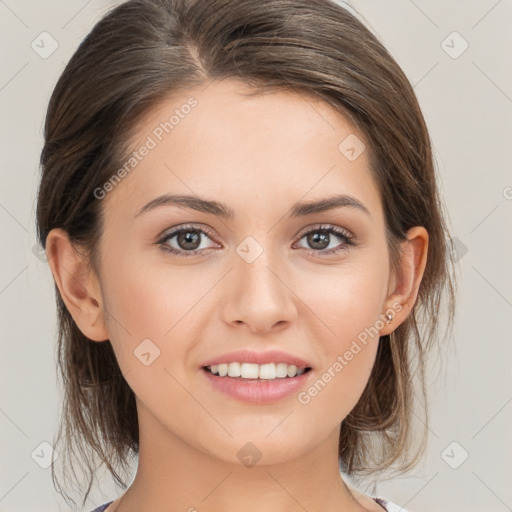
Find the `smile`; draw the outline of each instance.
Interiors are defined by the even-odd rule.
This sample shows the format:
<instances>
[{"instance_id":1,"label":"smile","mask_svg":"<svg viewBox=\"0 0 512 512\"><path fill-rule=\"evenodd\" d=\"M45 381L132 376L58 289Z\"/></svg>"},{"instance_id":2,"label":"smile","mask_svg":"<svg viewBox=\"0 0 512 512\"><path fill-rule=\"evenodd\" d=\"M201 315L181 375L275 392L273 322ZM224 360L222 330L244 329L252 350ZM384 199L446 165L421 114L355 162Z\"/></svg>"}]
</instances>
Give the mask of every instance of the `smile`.
<instances>
[{"instance_id":1,"label":"smile","mask_svg":"<svg viewBox=\"0 0 512 512\"><path fill-rule=\"evenodd\" d=\"M213 374L221 377L225 377L247 379L260 379L269 380L281 378L292 378L312 369L308 367L304 368L299 368L294 365L290 365L286 363L272 363L259 365L254 363L247 363L231 362L212 365L204 368Z\"/></svg>"}]
</instances>

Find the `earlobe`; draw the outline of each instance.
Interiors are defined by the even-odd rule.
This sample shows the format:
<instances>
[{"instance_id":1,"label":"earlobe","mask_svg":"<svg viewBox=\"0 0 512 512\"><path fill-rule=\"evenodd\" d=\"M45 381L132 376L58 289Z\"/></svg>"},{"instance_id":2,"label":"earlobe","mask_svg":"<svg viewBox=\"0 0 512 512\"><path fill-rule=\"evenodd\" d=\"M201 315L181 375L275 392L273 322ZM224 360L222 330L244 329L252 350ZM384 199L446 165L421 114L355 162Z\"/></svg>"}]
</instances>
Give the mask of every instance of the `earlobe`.
<instances>
[{"instance_id":1,"label":"earlobe","mask_svg":"<svg viewBox=\"0 0 512 512\"><path fill-rule=\"evenodd\" d=\"M84 335L94 341L106 341L109 337L106 326L100 287L97 278L88 268L86 257L73 246L66 231L57 228L50 231L46 240L46 250L47 260L63 301L77 325Z\"/></svg>"},{"instance_id":2,"label":"earlobe","mask_svg":"<svg viewBox=\"0 0 512 512\"><path fill-rule=\"evenodd\" d=\"M416 301L420 285L425 271L427 259L429 235L426 229L421 226L417 226L410 229L407 233L407 240L402 243L399 275L394 277L394 289L386 299L388 311L392 310L392 317L380 331L380 336L387 335L396 329L407 317L410 313Z\"/></svg>"}]
</instances>

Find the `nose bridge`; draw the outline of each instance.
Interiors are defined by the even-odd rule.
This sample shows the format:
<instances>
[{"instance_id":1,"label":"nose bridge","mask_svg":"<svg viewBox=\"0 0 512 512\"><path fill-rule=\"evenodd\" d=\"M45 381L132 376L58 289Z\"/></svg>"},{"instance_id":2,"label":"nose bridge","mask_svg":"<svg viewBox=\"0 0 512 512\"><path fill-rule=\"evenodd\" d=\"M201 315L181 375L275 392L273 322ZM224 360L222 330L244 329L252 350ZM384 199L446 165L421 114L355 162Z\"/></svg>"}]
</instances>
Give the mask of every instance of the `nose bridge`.
<instances>
[{"instance_id":1,"label":"nose bridge","mask_svg":"<svg viewBox=\"0 0 512 512\"><path fill-rule=\"evenodd\" d=\"M286 283L286 277L283 270L284 266L281 261L276 247L272 247L272 236L260 236L258 241L255 237L249 236L236 247L234 267L232 272L224 318L228 323L246 323L251 330L259 330L266 331L276 324L292 321L296 314L292 293Z\"/></svg>"}]
</instances>

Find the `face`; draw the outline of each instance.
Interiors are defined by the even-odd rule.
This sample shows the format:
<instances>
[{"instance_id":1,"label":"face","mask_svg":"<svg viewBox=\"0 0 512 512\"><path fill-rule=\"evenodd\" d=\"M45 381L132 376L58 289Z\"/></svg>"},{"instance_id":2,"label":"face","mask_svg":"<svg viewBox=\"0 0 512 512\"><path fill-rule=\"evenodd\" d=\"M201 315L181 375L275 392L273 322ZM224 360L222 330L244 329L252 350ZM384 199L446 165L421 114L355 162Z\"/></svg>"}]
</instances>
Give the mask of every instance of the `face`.
<instances>
[{"instance_id":1,"label":"face","mask_svg":"<svg viewBox=\"0 0 512 512\"><path fill-rule=\"evenodd\" d=\"M332 107L313 98L289 92L243 95L249 90L239 82L228 80L186 91L167 100L144 119L132 148L138 153L136 166L103 197L104 217L99 281L110 338L124 376L136 395L139 419L144 429L165 432L201 451L238 464L237 451L249 440L263 453L262 463L273 463L299 456L333 435L360 398L374 363L391 278L383 212L377 187L370 173L368 148L357 156L365 137ZM219 391L205 375L204 363L234 350L261 352L276 349L305 360L312 369L302 376L300 388L280 399L263 403L245 401ZM185 195L222 204L232 217L163 201L147 205L165 195ZM295 208L339 195L348 196L363 206L344 205L322 211ZM186 226L184 234L175 231Z\"/></svg>"}]
</instances>

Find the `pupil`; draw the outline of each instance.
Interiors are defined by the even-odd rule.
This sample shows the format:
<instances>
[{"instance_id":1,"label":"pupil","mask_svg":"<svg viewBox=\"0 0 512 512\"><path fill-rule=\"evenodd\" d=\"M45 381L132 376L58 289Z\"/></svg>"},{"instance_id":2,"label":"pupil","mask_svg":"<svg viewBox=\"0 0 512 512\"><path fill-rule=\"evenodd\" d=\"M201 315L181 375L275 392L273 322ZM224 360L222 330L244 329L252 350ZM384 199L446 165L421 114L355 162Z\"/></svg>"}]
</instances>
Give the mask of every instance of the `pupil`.
<instances>
[{"instance_id":1,"label":"pupil","mask_svg":"<svg viewBox=\"0 0 512 512\"><path fill-rule=\"evenodd\" d=\"M196 249L198 245L197 243L200 239L200 237L197 233L190 231L178 234L178 242L182 248L187 249Z\"/></svg>"},{"instance_id":2,"label":"pupil","mask_svg":"<svg viewBox=\"0 0 512 512\"><path fill-rule=\"evenodd\" d=\"M309 235L308 236L308 243L310 243L314 248L319 249L323 249L329 245L329 240L328 242L329 235L328 233L320 231L321 232L316 232Z\"/></svg>"}]
</instances>

